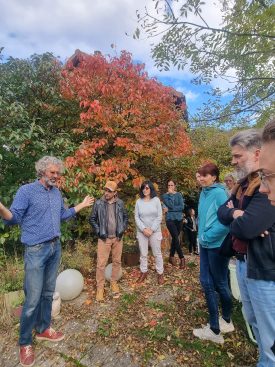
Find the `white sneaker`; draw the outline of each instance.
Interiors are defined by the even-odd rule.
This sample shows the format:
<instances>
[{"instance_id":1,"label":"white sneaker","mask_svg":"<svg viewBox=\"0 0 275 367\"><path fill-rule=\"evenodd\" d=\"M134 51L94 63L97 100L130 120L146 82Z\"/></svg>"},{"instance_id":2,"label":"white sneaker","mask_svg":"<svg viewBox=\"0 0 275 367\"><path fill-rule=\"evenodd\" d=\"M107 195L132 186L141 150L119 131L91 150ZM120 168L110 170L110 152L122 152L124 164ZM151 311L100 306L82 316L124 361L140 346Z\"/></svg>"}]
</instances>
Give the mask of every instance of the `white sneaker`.
<instances>
[{"instance_id":1,"label":"white sneaker","mask_svg":"<svg viewBox=\"0 0 275 367\"><path fill-rule=\"evenodd\" d=\"M207 325L202 328L193 330L193 334L197 337L203 340L208 340L219 344L223 344L224 343L224 339L222 335L220 334L216 334L210 329L209 325Z\"/></svg>"},{"instance_id":2,"label":"white sneaker","mask_svg":"<svg viewBox=\"0 0 275 367\"><path fill-rule=\"evenodd\" d=\"M231 320L230 323L228 323L221 317L219 317L219 321L220 329L221 333L225 334L226 333L233 332L235 329L233 324Z\"/></svg>"}]
</instances>

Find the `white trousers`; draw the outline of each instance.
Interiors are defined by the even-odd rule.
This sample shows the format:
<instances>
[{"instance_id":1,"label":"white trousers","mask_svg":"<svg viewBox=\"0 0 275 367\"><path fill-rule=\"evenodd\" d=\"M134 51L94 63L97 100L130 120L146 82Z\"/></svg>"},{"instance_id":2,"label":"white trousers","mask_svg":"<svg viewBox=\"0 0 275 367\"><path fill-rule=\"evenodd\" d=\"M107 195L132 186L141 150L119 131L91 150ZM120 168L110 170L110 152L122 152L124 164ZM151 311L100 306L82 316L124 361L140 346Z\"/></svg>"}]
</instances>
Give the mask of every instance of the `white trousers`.
<instances>
[{"instance_id":1,"label":"white trousers","mask_svg":"<svg viewBox=\"0 0 275 367\"><path fill-rule=\"evenodd\" d=\"M150 244L152 251L153 255L155 259L156 270L158 274L163 274L163 259L161 251L161 247L162 233L160 232L154 232L150 237L146 237L143 233L139 232L137 234L137 238L139 243L140 255L140 269L142 273L144 273L148 271L148 247Z\"/></svg>"}]
</instances>

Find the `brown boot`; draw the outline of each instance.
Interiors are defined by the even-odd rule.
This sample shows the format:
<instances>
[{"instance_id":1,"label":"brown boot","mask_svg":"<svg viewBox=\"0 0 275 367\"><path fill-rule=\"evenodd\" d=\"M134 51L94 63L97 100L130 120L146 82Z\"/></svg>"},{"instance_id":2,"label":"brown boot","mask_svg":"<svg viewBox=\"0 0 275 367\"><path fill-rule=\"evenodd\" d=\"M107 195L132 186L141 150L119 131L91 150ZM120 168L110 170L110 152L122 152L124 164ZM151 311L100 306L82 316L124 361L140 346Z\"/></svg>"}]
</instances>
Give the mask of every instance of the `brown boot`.
<instances>
[{"instance_id":1,"label":"brown boot","mask_svg":"<svg viewBox=\"0 0 275 367\"><path fill-rule=\"evenodd\" d=\"M137 283L141 283L144 282L147 277L147 272L143 272L145 273L141 273L139 279L138 277Z\"/></svg>"},{"instance_id":2,"label":"brown boot","mask_svg":"<svg viewBox=\"0 0 275 367\"><path fill-rule=\"evenodd\" d=\"M168 262L174 266L178 265L176 264L176 260L175 257L170 256Z\"/></svg>"},{"instance_id":3,"label":"brown boot","mask_svg":"<svg viewBox=\"0 0 275 367\"><path fill-rule=\"evenodd\" d=\"M158 284L160 285L164 284L164 278L163 274L158 274Z\"/></svg>"},{"instance_id":4,"label":"brown boot","mask_svg":"<svg viewBox=\"0 0 275 367\"><path fill-rule=\"evenodd\" d=\"M184 257L180 259L180 264L179 268L182 269L186 268L185 267L185 258Z\"/></svg>"},{"instance_id":5,"label":"brown boot","mask_svg":"<svg viewBox=\"0 0 275 367\"><path fill-rule=\"evenodd\" d=\"M110 284L111 290L113 294L119 294L120 292L119 286L118 285L116 281L111 281Z\"/></svg>"},{"instance_id":6,"label":"brown boot","mask_svg":"<svg viewBox=\"0 0 275 367\"><path fill-rule=\"evenodd\" d=\"M104 289L100 289L102 288L98 289L97 288L96 301L99 302L103 302L104 300Z\"/></svg>"}]
</instances>

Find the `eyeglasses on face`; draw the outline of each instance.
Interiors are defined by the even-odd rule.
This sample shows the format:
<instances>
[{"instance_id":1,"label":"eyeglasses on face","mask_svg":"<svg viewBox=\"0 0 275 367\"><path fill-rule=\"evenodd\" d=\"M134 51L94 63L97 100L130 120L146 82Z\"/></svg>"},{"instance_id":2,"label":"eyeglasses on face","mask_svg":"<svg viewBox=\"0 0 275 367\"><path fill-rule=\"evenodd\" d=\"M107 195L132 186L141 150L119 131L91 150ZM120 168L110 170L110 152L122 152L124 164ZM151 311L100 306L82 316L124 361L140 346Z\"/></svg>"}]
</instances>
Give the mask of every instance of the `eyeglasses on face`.
<instances>
[{"instance_id":1,"label":"eyeglasses on face","mask_svg":"<svg viewBox=\"0 0 275 367\"><path fill-rule=\"evenodd\" d=\"M275 173L272 173L266 174L261 171L258 171L258 174L263 185L267 186L268 185L268 181L270 177L275 177Z\"/></svg>"},{"instance_id":2,"label":"eyeglasses on face","mask_svg":"<svg viewBox=\"0 0 275 367\"><path fill-rule=\"evenodd\" d=\"M170 186L176 186L173 184L168 184L168 188Z\"/></svg>"},{"instance_id":3,"label":"eyeglasses on face","mask_svg":"<svg viewBox=\"0 0 275 367\"><path fill-rule=\"evenodd\" d=\"M150 190L150 187L146 186L142 189L145 190Z\"/></svg>"}]
</instances>

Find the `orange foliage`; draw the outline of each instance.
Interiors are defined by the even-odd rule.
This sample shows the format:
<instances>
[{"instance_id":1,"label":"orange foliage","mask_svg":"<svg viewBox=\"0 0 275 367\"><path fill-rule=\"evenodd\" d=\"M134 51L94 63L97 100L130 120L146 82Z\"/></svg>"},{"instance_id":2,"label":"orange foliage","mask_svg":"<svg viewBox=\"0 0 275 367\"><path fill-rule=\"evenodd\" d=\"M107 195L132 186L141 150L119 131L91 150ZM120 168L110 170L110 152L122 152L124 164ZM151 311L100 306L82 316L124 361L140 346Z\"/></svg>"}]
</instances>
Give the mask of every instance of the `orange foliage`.
<instances>
[{"instance_id":1,"label":"orange foliage","mask_svg":"<svg viewBox=\"0 0 275 367\"><path fill-rule=\"evenodd\" d=\"M134 186L141 182L142 176L137 167L137 162L141 161L143 157L148 157L154 162L159 162L166 157L181 157L190 151L190 143L182 119L182 111L176 108L174 102L173 89L164 86L154 79L150 79L144 69L144 65L134 64L129 53L123 51L119 57L107 59L100 54L94 55L89 55L79 52L69 60L63 71L62 93L66 98L79 100L81 109L80 118L74 133L84 135L85 139L73 157L66 158L66 164L69 169L77 168L96 176L96 179L101 181L107 178L114 178L118 183L132 178ZM181 108L187 108L183 104Z\"/></svg>"}]
</instances>

